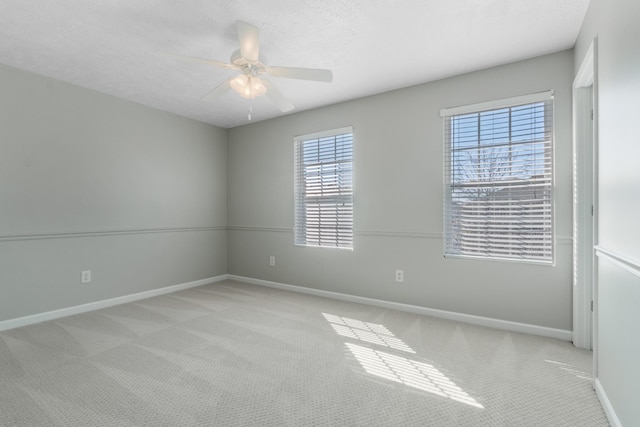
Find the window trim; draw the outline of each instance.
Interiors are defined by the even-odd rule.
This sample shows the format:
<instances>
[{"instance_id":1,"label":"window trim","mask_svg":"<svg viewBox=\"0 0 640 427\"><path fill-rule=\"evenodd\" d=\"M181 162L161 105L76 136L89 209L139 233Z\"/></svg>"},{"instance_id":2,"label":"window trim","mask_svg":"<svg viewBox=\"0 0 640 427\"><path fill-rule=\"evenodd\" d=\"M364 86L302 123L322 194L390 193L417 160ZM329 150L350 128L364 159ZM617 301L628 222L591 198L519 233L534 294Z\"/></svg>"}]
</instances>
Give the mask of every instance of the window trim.
<instances>
[{"instance_id":1,"label":"window trim","mask_svg":"<svg viewBox=\"0 0 640 427\"><path fill-rule=\"evenodd\" d=\"M443 162L443 253L446 258L470 259L551 266L555 266L556 256L556 229L555 218L556 200L555 181L556 177L555 168L555 109L553 103L555 91L551 90L542 92L473 104L441 109L439 114L443 119L444 143ZM446 212L447 200L451 198L449 189L451 180L451 172L447 165L447 160L451 153L451 147L446 144L451 144L451 140L447 138L447 119L453 116L464 115L508 108L548 101L552 102L551 113L551 125L550 136L551 162L550 175L551 194L550 201L551 205L550 218L551 223L550 227L551 239L550 247L551 253L549 260L543 260L482 255L462 254L447 253L447 233L449 220Z\"/></svg>"},{"instance_id":2,"label":"window trim","mask_svg":"<svg viewBox=\"0 0 640 427\"><path fill-rule=\"evenodd\" d=\"M525 104L547 101L553 99L555 91L553 90L507 98L479 103L454 107L446 108L440 110L440 116L444 118L451 116L504 108Z\"/></svg>"},{"instance_id":3,"label":"window trim","mask_svg":"<svg viewBox=\"0 0 640 427\"><path fill-rule=\"evenodd\" d=\"M294 136L294 225L293 229L294 239L294 245L300 247L335 249L353 251L354 247L355 233L354 223L355 219L353 216L355 195L353 190L354 180L354 129L352 125L338 128L300 135ZM299 223L298 207L300 203L303 207L305 202L299 200L302 191L301 186L303 178L300 174L300 164L299 151L303 142L306 141L338 136L338 135L351 134L351 165L352 169L351 174L351 203L352 207L351 234L351 246L335 246L307 243L306 234L304 237L305 243L299 243L299 233L303 227Z\"/></svg>"}]
</instances>

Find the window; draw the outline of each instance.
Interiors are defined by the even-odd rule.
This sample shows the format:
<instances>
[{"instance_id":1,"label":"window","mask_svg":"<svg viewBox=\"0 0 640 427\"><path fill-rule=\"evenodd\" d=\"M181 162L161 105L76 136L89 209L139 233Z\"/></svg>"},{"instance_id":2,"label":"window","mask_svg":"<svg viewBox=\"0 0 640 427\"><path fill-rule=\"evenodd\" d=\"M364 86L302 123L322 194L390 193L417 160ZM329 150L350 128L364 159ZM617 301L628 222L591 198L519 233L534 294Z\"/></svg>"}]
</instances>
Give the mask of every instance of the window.
<instances>
[{"instance_id":1,"label":"window","mask_svg":"<svg viewBox=\"0 0 640 427\"><path fill-rule=\"evenodd\" d=\"M442 110L441 114L444 118L445 165L444 212L444 256L456 256L529 261L547 263L553 263L553 92L543 93L488 103Z\"/></svg>"},{"instance_id":2,"label":"window","mask_svg":"<svg viewBox=\"0 0 640 427\"><path fill-rule=\"evenodd\" d=\"M296 245L318 246L351 249L353 245L353 187L352 183L353 163L353 131L352 127L314 134L295 137L295 216L294 239Z\"/></svg>"}]
</instances>

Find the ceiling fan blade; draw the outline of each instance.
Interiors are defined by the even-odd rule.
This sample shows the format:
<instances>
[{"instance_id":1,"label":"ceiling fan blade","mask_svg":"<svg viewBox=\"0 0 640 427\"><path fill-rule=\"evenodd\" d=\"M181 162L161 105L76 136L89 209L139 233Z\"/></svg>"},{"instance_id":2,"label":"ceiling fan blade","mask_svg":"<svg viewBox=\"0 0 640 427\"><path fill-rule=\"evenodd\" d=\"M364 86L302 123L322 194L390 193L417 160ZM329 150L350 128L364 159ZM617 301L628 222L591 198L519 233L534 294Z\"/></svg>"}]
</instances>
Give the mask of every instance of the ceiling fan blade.
<instances>
[{"instance_id":1,"label":"ceiling fan blade","mask_svg":"<svg viewBox=\"0 0 640 427\"><path fill-rule=\"evenodd\" d=\"M268 67L268 73L275 77L308 80L326 82L331 82L333 79L332 71L323 69L293 68L295 67L279 67Z\"/></svg>"},{"instance_id":2,"label":"ceiling fan blade","mask_svg":"<svg viewBox=\"0 0 640 427\"><path fill-rule=\"evenodd\" d=\"M259 30L254 26L248 23L241 21L237 21L237 29L240 45L241 56L250 61L258 61L259 55Z\"/></svg>"},{"instance_id":3,"label":"ceiling fan blade","mask_svg":"<svg viewBox=\"0 0 640 427\"><path fill-rule=\"evenodd\" d=\"M266 80L262 80L263 84L267 89L266 94L265 94L278 109L283 112L287 112L293 110L294 108L293 104L285 98L283 94L270 82Z\"/></svg>"},{"instance_id":4,"label":"ceiling fan blade","mask_svg":"<svg viewBox=\"0 0 640 427\"><path fill-rule=\"evenodd\" d=\"M210 91L201 98L202 100L206 100L208 101L216 99L223 95L229 90L231 89L230 82L232 79L232 77Z\"/></svg>"},{"instance_id":5,"label":"ceiling fan blade","mask_svg":"<svg viewBox=\"0 0 640 427\"><path fill-rule=\"evenodd\" d=\"M191 61L205 63L214 65L223 68L227 68L237 70L241 69L238 66L220 61L203 58L186 55L178 54L170 54L170 56L179 58Z\"/></svg>"}]
</instances>

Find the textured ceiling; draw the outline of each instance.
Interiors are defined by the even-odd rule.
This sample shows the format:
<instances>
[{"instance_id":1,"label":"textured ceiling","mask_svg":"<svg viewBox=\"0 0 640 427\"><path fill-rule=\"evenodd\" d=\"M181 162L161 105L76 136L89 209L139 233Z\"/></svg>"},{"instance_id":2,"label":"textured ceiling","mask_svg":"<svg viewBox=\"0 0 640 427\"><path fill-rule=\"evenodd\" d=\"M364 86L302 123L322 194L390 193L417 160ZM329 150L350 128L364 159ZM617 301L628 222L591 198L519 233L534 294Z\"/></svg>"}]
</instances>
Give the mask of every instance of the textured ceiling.
<instances>
[{"instance_id":1,"label":"textured ceiling","mask_svg":"<svg viewBox=\"0 0 640 427\"><path fill-rule=\"evenodd\" d=\"M235 20L243 20L260 28L261 54L266 65L332 69L335 81L328 83L269 78L296 107L291 113L409 86L467 72L567 49L573 46L590 0L268 0L184 0L1 0L0 5L0 63L30 71L226 128L248 123L249 102L231 91L213 102L199 99L236 72L204 63L186 60L177 55L186 55L228 61L231 53L238 48ZM265 97L251 101L253 122L282 115Z\"/></svg>"}]
</instances>

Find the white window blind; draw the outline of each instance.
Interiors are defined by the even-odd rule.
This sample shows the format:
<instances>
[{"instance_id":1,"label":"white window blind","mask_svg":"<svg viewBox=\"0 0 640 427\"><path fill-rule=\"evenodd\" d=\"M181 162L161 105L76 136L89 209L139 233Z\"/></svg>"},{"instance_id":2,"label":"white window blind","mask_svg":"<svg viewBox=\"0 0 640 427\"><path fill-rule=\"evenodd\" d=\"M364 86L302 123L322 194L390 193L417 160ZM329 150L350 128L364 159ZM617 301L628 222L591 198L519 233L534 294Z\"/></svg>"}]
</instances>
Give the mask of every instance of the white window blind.
<instances>
[{"instance_id":1,"label":"white window blind","mask_svg":"<svg viewBox=\"0 0 640 427\"><path fill-rule=\"evenodd\" d=\"M353 132L351 127L315 134L295 137L295 218L294 237L296 245L316 246L342 248L353 248Z\"/></svg>"},{"instance_id":2,"label":"white window blind","mask_svg":"<svg viewBox=\"0 0 640 427\"><path fill-rule=\"evenodd\" d=\"M552 263L554 258L553 229L553 93L548 92L495 103L472 106L443 110L445 154L444 223L444 256L475 257Z\"/></svg>"}]
</instances>

